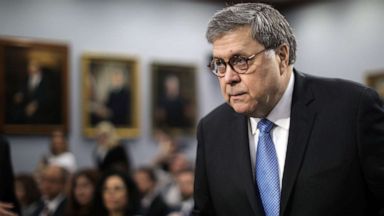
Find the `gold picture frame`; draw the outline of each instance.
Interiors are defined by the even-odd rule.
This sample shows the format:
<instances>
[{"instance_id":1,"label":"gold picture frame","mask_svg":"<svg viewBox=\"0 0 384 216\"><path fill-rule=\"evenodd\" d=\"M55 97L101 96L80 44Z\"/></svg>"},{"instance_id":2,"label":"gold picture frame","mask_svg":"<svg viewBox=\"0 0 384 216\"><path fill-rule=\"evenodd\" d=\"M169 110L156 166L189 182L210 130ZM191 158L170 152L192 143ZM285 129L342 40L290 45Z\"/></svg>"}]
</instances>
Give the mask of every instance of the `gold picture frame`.
<instances>
[{"instance_id":1,"label":"gold picture frame","mask_svg":"<svg viewBox=\"0 0 384 216\"><path fill-rule=\"evenodd\" d=\"M95 126L102 121L109 121L116 127L118 135L123 138L135 138L140 134L139 127L139 89L138 72L139 68L137 59L129 56L98 53L85 53L82 57L82 71L83 75L82 84L82 111L83 133L86 137L95 137Z\"/></svg>"},{"instance_id":2,"label":"gold picture frame","mask_svg":"<svg viewBox=\"0 0 384 216\"><path fill-rule=\"evenodd\" d=\"M194 134L197 118L197 111L196 68L194 65L186 64L154 62L151 66L152 74L152 83L151 87L152 97L151 105L152 115L152 131L155 132L159 129L175 136L189 136Z\"/></svg>"},{"instance_id":3,"label":"gold picture frame","mask_svg":"<svg viewBox=\"0 0 384 216\"><path fill-rule=\"evenodd\" d=\"M384 70L379 71L379 70L375 71L372 71L368 73L367 72L366 80L366 84L377 91L381 99L384 101Z\"/></svg>"},{"instance_id":4,"label":"gold picture frame","mask_svg":"<svg viewBox=\"0 0 384 216\"><path fill-rule=\"evenodd\" d=\"M36 39L17 37L0 37L0 104L0 130L4 133L8 134L27 135L46 135L57 129L68 132L68 88L67 84L68 76L68 45L64 42L60 42Z\"/></svg>"}]
</instances>

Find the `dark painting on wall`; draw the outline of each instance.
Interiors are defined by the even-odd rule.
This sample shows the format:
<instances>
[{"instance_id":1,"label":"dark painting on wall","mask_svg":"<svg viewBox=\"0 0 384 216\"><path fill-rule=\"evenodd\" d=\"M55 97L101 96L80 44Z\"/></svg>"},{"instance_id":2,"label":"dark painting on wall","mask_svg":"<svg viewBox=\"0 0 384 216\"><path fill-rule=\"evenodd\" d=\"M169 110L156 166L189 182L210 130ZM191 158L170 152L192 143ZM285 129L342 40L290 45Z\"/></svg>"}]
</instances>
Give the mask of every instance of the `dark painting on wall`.
<instances>
[{"instance_id":1,"label":"dark painting on wall","mask_svg":"<svg viewBox=\"0 0 384 216\"><path fill-rule=\"evenodd\" d=\"M152 119L153 131L160 130L164 130L171 134L184 136L193 134L195 129L197 108L196 103L196 68L191 65L160 63L152 63Z\"/></svg>"},{"instance_id":2,"label":"dark painting on wall","mask_svg":"<svg viewBox=\"0 0 384 216\"><path fill-rule=\"evenodd\" d=\"M109 54L89 53L83 55L82 61L83 71L83 94L82 105L83 109L82 113L83 119L83 134L88 137L94 137L97 124L103 121L111 122L117 129L117 133L122 137L131 138L138 136L139 132L138 75L138 62L135 58Z\"/></svg>"},{"instance_id":3,"label":"dark painting on wall","mask_svg":"<svg viewBox=\"0 0 384 216\"><path fill-rule=\"evenodd\" d=\"M47 134L56 129L60 129L67 131L68 122L67 121L67 87L68 65L68 47L65 43L51 42L21 38L8 38L2 37L0 41L0 93L3 106L0 109L0 125L2 132L9 134Z\"/></svg>"}]
</instances>

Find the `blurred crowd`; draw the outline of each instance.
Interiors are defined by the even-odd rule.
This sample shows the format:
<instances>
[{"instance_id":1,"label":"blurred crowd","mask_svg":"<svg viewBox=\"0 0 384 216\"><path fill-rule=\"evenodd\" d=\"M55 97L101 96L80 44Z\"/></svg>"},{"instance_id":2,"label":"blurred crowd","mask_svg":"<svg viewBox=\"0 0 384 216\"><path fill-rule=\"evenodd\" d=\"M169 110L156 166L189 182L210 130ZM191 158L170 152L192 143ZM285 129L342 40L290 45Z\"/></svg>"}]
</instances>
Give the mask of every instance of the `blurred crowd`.
<instances>
[{"instance_id":1,"label":"blurred crowd","mask_svg":"<svg viewBox=\"0 0 384 216\"><path fill-rule=\"evenodd\" d=\"M155 137L160 150L148 165L132 168L129 153L117 135L114 125L109 122L100 122L96 128L96 146L93 152L94 160L94 167L78 169L75 156L68 147L66 136L61 130L54 130L51 135L49 154L43 155L37 164L36 169L33 173L17 173L14 177L14 187L17 202L10 205L19 206L18 215L31 216L59 216L63 215L74 216L100 215L127 216L135 215L148 216L189 216L193 207L193 197L194 175L193 164L180 149L174 138L169 134L159 130Z\"/></svg>"}]
</instances>

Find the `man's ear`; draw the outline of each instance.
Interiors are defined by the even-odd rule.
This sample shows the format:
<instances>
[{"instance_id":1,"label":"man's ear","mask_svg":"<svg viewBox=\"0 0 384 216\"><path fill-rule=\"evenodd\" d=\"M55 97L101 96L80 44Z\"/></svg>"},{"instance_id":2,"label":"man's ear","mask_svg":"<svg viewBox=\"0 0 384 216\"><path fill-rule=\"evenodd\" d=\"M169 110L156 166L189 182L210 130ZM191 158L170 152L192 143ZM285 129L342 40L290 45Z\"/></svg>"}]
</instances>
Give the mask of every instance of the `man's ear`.
<instances>
[{"instance_id":1,"label":"man's ear","mask_svg":"<svg viewBox=\"0 0 384 216\"><path fill-rule=\"evenodd\" d=\"M283 72L289 65L289 47L288 45L284 43L277 48L275 50L276 53L280 63L280 70L281 68Z\"/></svg>"}]
</instances>

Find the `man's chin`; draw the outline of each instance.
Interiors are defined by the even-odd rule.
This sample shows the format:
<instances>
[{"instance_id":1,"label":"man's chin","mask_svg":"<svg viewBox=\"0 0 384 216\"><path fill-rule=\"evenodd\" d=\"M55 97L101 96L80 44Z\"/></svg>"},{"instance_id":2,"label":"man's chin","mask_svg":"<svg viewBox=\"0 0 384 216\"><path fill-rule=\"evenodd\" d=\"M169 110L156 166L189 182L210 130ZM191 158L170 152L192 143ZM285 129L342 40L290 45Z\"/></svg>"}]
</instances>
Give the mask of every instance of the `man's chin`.
<instances>
[{"instance_id":1,"label":"man's chin","mask_svg":"<svg viewBox=\"0 0 384 216\"><path fill-rule=\"evenodd\" d=\"M234 103L236 104L231 103L230 105L234 110L236 112L240 114L242 114L246 115L250 112L249 107L243 104Z\"/></svg>"}]
</instances>

